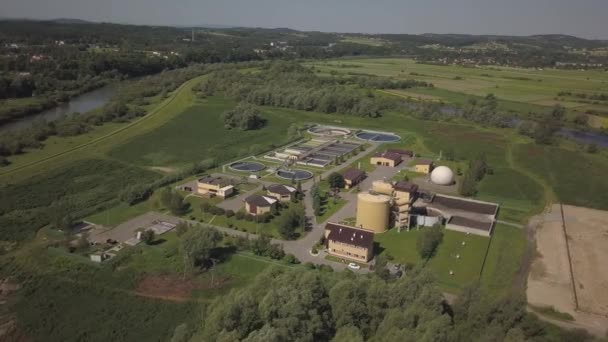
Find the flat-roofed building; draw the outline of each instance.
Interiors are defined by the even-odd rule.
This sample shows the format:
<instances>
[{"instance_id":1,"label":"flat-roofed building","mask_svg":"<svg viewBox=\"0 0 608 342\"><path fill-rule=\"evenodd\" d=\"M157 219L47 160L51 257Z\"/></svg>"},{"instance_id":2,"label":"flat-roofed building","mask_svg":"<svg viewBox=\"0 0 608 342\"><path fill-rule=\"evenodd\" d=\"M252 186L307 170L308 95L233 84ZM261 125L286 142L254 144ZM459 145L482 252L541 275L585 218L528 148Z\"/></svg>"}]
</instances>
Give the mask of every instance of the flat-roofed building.
<instances>
[{"instance_id":1,"label":"flat-roofed building","mask_svg":"<svg viewBox=\"0 0 608 342\"><path fill-rule=\"evenodd\" d=\"M358 184L364 179L366 175L364 171L363 171L359 169L354 168L347 170L343 175L343 176L345 183L345 187L346 189L350 189L357 185Z\"/></svg>"},{"instance_id":2,"label":"flat-roofed building","mask_svg":"<svg viewBox=\"0 0 608 342\"><path fill-rule=\"evenodd\" d=\"M372 259L373 255L374 237L374 233L372 232L345 225L334 223L327 223L325 227L325 238L328 253L334 256L365 263Z\"/></svg>"},{"instance_id":3,"label":"flat-roofed building","mask_svg":"<svg viewBox=\"0 0 608 342\"><path fill-rule=\"evenodd\" d=\"M451 216L446 225L446 229L472 234L488 237L491 235L494 225L494 221L490 220L477 220L465 217L457 216Z\"/></svg>"},{"instance_id":4,"label":"flat-roofed building","mask_svg":"<svg viewBox=\"0 0 608 342\"><path fill-rule=\"evenodd\" d=\"M383 166L395 167L401 163L402 159L400 154L388 152L379 152L370 158L370 163L374 165Z\"/></svg>"},{"instance_id":5,"label":"flat-roofed building","mask_svg":"<svg viewBox=\"0 0 608 342\"><path fill-rule=\"evenodd\" d=\"M277 199L282 202L287 202L291 201L292 196L294 196L297 190L296 188L291 186L279 184L272 184L267 187L267 193L268 195Z\"/></svg>"},{"instance_id":6,"label":"flat-roofed building","mask_svg":"<svg viewBox=\"0 0 608 342\"><path fill-rule=\"evenodd\" d=\"M428 174L430 174L432 170L433 166L433 161L431 160L424 159L420 159L415 162L415 171L419 173Z\"/></svg>"},{"instance_id":7,"label":"flat-roofed building","mask_svg":"<svg viewBox=\"0 0 608 342\"><path fill-rule=\"evenodd\" d=\"M245 209L247 213L255 216L260 215L271 212L273 208L277 205L278 201L276 198L268 196L260 195L251 195L245 199Z\"/></svg>"},{"instance_id":8,"label":"flat-roofed building","mask_svg":"<svg viewBox=\"0 0 608 342\"><path fill-rule=\"evenodd\" d=\"M197 192L202 195L205 195L210 197L217 196L223 198L229 197L234 194L234 186L230 185L228 181L221 177L206 176L197 180Z\"/></svg>"}]
</instances>

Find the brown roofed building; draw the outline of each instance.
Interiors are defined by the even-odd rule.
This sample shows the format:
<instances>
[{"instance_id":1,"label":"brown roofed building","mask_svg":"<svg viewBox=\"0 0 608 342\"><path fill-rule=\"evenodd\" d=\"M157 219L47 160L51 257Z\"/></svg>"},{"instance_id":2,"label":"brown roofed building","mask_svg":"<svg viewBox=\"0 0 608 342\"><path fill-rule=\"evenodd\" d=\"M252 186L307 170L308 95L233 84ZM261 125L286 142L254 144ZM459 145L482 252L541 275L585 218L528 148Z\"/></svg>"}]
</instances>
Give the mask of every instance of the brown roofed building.
<instances>
[{"instance_id":1,"label":"brown roofed building","mask_svg":"<svg viewBox=\"0 0 608 342\"><path fill-rule=\"evenodd\" d=\"M370 160L371 164L381 166L385 166L394 167L398 165L402 160L401 155L397 153L392 153L387 151L385 152L379 152L372 156Z\"/></svg>"},{"instance_id":2,"label":"brown roofed building","mask_svg":"<svg viewBox=\"0 0 608 342\"><path fill-rule=\"evenodd\" d=\"M401 155L402 158L410 158L414 156L414 155L413 151L400 149L388 149L387 152Z\"/></svg>"},{"instance_id":3,"label":"brown roofed building","mask_svg":"<svg viewBox=\"0 0 608 342\"><path fill-rule=\"evenodd\" d=\"M291 186L279 184L272 184L267 187L267 194L272 197L279 199L279 201L284 202L289 202L294 194L296 193L297 189Z\"/></svg>"},{"instance_id":4,"label":"brown roofed building","mask_svg":"<svg viewBox=\"0 0 608 342\"><path fill-rule=\"evenodd\" d=\"M278 202L276 198L268 196L258 195L251 195L245 199L245 209L247 213L255 216L264 214L272 211L272 208L276 206Z\"/></svg>"},{"instance_id":5,"label":"brown roofed building","mask_svg":"<svg viewBox=\"0 0 608 342\"><path fill-rule=\"evenodd\" d=\"M343 175L343 176L345 183L345 189L349 189L355 186L361 182L365 177L366 176L365 172L359 169L354 168L347 170Z\"/></svg>"},{"instance_id":6,"label":"brown roofed building","mask_svg":"<svg viewBox=\"0 0 608 342\"><path fill-rule=\"evenodd\" d=\"M373 257L374 233L369 231L360 229L345 225L334 223L326 223L325 230L326 244L329 254L342 258L353 260L360 262L367 262Z\"/></svg>"},{"instance_id":7,"label":"brown roofed building","mask_svg":"<svg viewBox=\"0 0 608 342\"><path fill-rule=\"evenodd\" d=\"M228 180L221 177L206 176L197 180L197 192L202 195L205 195L210 197L217 196L223 198L229 197L234 194L234 186L230 185Z\"/></svg>"},{"instance_id":8,"label":"brown roofed building","mask_svg":"<svg viewBox=\"0 0 608 342\"><path fill-rule=\"evenodd\" d=\"M432 170L433 166L433 162L432 160L422 159L417 159L415 163L415 171L419 173L429 174Z\"/></svg>"}]
</instances>

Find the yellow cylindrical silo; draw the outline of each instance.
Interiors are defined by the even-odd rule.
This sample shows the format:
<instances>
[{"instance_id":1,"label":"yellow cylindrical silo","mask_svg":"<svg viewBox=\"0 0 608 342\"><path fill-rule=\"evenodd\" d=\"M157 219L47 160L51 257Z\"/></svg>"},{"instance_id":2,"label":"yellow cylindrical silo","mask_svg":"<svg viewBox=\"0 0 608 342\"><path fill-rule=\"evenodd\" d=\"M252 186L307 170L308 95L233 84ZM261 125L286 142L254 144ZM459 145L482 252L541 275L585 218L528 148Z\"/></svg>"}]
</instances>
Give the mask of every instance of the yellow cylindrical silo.
<instances>
[{"instance_id":1,"label":"yellow cylindrical silo","mask_svg":"<svg viewBox=\"0 0 608 342\"><path fill-rule=\"evenodd\" d=\"M377 194L372 194L368 192L363 192L358 195L356 223L356 227L366 229L372 231L375 233L380 233L384 232L388 229L389 225L390 201L390 197L385 195Z\"/></svg>"}]
</instances>

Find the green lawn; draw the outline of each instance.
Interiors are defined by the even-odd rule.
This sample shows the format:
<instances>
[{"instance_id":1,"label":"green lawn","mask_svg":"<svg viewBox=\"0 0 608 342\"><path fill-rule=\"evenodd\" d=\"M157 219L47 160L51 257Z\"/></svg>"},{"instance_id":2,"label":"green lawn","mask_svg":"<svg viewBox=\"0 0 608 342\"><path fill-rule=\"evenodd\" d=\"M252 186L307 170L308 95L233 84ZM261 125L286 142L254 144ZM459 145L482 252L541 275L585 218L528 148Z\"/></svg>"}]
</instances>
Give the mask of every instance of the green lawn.
<instances>
[{"instance_id":1,"label":"green lawn","mask_svg":"<svg viewBox=\"0 0 608 342\"><path fill-rule=\"evenodd\" d=\"M427 266L431 269L437 278L442 288L450 292L457 292L463 287L478 280L480 276L481 270L488 246L489 238L447 230L444 230L444 238L435 256L430 259ZM448 274L451 270L455 273L452 275ZM461 242L465 242L464 247ZM461 258L456 258L458 254Z\"/></svg>"},{"instance_id":2,"label":"green lawn","mask_svg":"<svg viewBox=\"0 0 608 342\"><path fill-rule=\"evenodd\" d=\"M436 253L425 266L430 268L437 279L441 288L449 292L458 292L462 287L479 279L482 265L489 241L487 238L448 230L444 230L444 238ZM416 240L422 230L403 231L399 233L395 228L385 233L376 235L375 240L378 245L380 253L388 253L394 258L395 262L402 263L418 264L424 262L420 257L416 248ZM449 274L450 270L454 272L454 276ZM463 240L467 245L462 246ZM455 255L460 255L459 260Z\"/></svg>"},{"instance_id":3,"label":"green lawn","mask_svg":"<svg viewBox=\"0 0 608 342\"><path fill-rule=\"evenodd\" d=\"M514 278L520 267L526 243L523 229L517 228L500 224L496 224L493 234L481 279L481 283L482 287L492 294L497 295L505 293L511 288Z\"/></svg>"}]
</instances>

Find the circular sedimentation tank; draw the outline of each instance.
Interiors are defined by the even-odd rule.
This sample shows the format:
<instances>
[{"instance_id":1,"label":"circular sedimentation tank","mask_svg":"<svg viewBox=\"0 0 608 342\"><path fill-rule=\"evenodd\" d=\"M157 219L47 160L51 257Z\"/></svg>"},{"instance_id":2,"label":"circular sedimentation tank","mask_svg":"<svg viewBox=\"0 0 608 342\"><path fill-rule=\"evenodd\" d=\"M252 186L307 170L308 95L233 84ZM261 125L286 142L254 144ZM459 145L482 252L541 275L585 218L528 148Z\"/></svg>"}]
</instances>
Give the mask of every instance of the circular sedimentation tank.
<instances>
[{"instance_id":1,"label":"circular sedimentation tank","mask_svg":"<svg viewBox=\"0 0 608 342\"><path fill-rule=\"evenodd\" d=\"M246 161L242 162L236 162L229 165L229 168L236 171L245 172L258 172L263 170L267 167L263 164L258 162L253 162Z\"/></svg>"},{"instance_id":2,"label":"circular sedimentation tank","mask_svg":"<svg viewBox=\"0 0 608 342\"><path fill-rule=\"evenodd\" d=\"M280 170L276 172L277 177L284 179L297 181L300 180L305 180L309 179L313 177L313 173L309 171L305 170L298 169L295 169L291 170Z\"/></svg>"},{"instance_id":3,"label":"circular sedimentation tank","mask_svg":"<svg viewBox=\"0 0 608 342\"><path fill-rule=\"evenodd\" d=\"M345 136L351 133L351 131L347 129L338 127L324 126L313 126L315 127L311 127L308 131L309 133L314 135L323 136L336 137Z\"/></svg>"},{"instance_id":4,"label":"circular sedimentation tank","mask_svg":"<svg viewBox=\"0 0 608 342\"><path fill-rule=\"evenodd\" d=\"M362 140L373 142L393 142L401 140L400 136L394 134L374 132L368 131L364 131L356 134L356 137Z\"/></svg>"},{"instance_id":5,"label":"circular sedimentation tank","mask_svg":"<svg viewBox=\"0 0 608 342\"><path fill-rule=\"evenodd\" d=\"M367 192L358 193L357 204L356 227L366 229L374 232L375 233L381 233L386 231L389 227L390 205L391 198L389 196L378 194L374 194Z\"/></svg>"}]
</instances>

